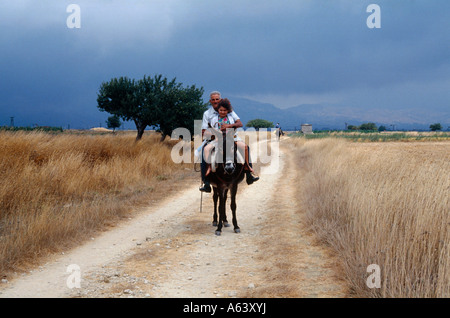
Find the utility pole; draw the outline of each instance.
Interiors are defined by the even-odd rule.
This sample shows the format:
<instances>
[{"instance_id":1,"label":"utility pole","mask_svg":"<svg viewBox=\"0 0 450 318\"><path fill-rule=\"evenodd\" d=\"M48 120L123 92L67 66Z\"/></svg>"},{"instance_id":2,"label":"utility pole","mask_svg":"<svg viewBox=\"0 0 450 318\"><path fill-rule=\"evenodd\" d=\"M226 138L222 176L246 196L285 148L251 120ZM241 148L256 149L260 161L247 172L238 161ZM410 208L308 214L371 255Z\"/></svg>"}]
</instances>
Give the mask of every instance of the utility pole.
<instances>
[{"instance_id":1,"label":"utility pole","mask_svg":"<svg viewBox=\"0 0 450 318\"><path fill-rule=\"evenodd\" d=\"M10 117L10 126L11 128L14 127L14 117Z\"/></svg>"}]
</instances>

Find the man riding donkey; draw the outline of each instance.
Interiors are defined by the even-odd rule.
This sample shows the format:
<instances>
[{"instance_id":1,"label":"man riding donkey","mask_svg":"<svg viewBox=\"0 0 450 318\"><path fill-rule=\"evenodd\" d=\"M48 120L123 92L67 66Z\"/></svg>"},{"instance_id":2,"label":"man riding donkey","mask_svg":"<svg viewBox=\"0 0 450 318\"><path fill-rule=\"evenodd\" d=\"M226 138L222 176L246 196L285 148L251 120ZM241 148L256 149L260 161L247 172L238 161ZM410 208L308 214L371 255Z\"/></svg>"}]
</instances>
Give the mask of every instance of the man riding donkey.
<instances>
[{"instance_id":1,"label":"man riding donkey","mask_svg":"<svg viewBox=\"0 0 450 318\"><path fill-rule=\"evenodd\" d=\"M213 146L209 143L212 134L208 130L209 127L218 128L224 132L228 128L232 128L236 129L244 126L243 125L239 117L232 109L230 102L226 99L222 100L220 92L216 91L210 92L210 101L211 107L203 113L202 130L202 136L204 140L201 151L201 173L203 185L199 190L203 192L211 192L211 188L209 178L210 167L208 163L209 162L210 154ZM249 185L258 180L259 180L259 177L253 175L253 169L250 157L250 148L235 134L235 141L239 149L243 150L245 154L245 159L246 181Z\"/></svg>"}]
</instances>

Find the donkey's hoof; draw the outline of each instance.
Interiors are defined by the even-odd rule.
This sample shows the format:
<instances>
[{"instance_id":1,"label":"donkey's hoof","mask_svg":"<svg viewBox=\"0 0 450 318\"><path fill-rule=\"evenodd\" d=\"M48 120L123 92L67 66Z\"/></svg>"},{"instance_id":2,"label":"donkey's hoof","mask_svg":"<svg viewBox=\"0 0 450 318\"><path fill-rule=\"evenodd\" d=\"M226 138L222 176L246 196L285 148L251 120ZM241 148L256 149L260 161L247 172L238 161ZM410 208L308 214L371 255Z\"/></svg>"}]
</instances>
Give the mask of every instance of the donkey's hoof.
<instances>
[{"instance_id":1,"label":"donkey's hoof","mask_svg":"<svg viewBox=\"0 0 450 318\"><path fill-rule=\"evenodd\" d=\"M236 233L240 233L240 228L235 228L234 231Z\"/></svg>"},{"instance_id":2,"label":"donkey's hoof","mask_svg":"<svg viewBox=\"0 0 450 318\"><path fill-rule=\"evenodd\" d=\"M230 227L230 224L228 222L224 222L223 225L225 227Z\"/></svg>"},{"instance_id":3,"label":"donkey's hoof","mask_svg":"<svg viewBox=\"0 0 450 318\"><path fill-rule=\"evenodd\" d=\"M221 235L221 231L216 230L215 233L218 237L219 236Z\"/></svg>"},{"instance_id":4,"label":"donkey's hoof","mask_svg":"<svg viewBox=\"0 0 450 318\"><path fill-rule=\"evenodd\" d=\"M213 221L212 223L213 224L211 225L216 227L218 224L218 222L217 221Z\"/></svg>"}]
</instances>

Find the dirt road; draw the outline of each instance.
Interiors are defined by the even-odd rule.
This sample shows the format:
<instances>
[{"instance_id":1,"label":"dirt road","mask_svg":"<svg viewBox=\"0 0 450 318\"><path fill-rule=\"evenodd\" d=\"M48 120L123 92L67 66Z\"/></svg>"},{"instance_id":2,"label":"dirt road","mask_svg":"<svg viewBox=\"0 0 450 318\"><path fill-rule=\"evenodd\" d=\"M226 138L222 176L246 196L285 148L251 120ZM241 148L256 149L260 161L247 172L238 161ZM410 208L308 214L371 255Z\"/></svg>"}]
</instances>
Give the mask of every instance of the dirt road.
<instances>
[{"instance_id":1,"label":"dirt road","mask_svg":"<svg viewBox=\"0 0 450 318\"><path fill-rule=\"evenodd\" d=\"M183 192L170 197L133 218L74 250L54 257L41 267L12 281L0 285L0 297L221 297L346 297L346 288L336 275L336 263L325 248L315 243L313 235L307 231L304 225L301 203L297 200L301 177L301 171L296 170L294 161L289 152L280 147L278 166L271 165L261 168L259 181L250 186L244 183L239 188L237 200L237 215L241 233L235 234L232 227L224 228L221 237L214 234L215 227L211 226L213 206L211 194L203 194L202 212L200 213L200 194L198 190L198 183L192 184ZM231 222L231 214L227 206L228 215Z\"/></svg>"}]
</instances>

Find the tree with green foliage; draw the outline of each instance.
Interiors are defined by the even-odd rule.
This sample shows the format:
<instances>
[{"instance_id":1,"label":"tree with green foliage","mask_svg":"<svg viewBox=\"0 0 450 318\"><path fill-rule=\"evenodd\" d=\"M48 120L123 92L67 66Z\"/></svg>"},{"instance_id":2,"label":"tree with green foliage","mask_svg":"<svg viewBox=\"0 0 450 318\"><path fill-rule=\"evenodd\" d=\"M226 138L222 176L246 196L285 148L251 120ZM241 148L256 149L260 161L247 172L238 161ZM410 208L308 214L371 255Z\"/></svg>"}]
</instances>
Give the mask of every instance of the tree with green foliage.
<instances>
[{"instance_id":1,"label":"tree with green foliage","mask_svg":"<svg viewBox=\"0 0 450 318\"><path fill-rule=\"evenodd\" d=\"M431 127L429 127L431 131L438 131L442 130L442 125L440 123L436 123L431 125L429 126Z\"/></svg>"},{"instance_id":2,"label":"tree with green foliage","mask_svg":"<svg viewBox=\"0 0 450 318\"><path fill-rule=\"evenodd\" d=\"M144 76L141 80L130 79L126 77L114 78L107 82L102 83L99 90L97 98L98 108L103 111L113 114L126 121L130 120L134 121L138 132L136 140L140 140L145 130L149 126L159 127L161 134L161 140L171 133L173 129L180 127L187 127L193 136L194 119L201 119L203 113L206 109L208 105L202 102L203 89L192 86L184 88L181 83L177 83L175 78L169 81L161 75L156 75L153 77Z\"/></svg>"},{"instance_id":3,"label":"tree with green foliage","mask_svg":"<svg viewBox=\"0 0 450 318\"><path fill-rule=\"evenodd\" d=\"M117 116L126 121L130 120L134 121L138 131L137 140L141 139L142 136L146 127L156 123L156 119L149 100L144 97L144 92L142 83L126 77L120 77L119 79L115 78L101 84L97 99L98 107L100 111L104 111Z\"/></svg>"},{"instance_id":4,"label":"tree with green foliage","mask_svg":"<svg viewBox=\"0 0 450 318\"><path fill-rule=\"evenodd\" d=\"M380 125L378 129L379 132L386 131L387 129L384 125Z\"/></svg>"},{"instance_id":5,"label":"tree with green foliage","mask_svg":"<svg viewBox=\"0 0 450 318\"><path fill-rule=\"evenodd\" d=\"M360 130L369 131L376 131L377 129L377 127L375 123L363 123L365 124L361 124L359 127Z\"/></svg>"},{"instance_id":6,"label":"tree with green foliage","mask_svg":"<svg viewBox=\"0 0 450 318\"><path fill-rule=\"evenodd\" d=\"M113 132L115 132L115 129L119 128L121 126L121 122L119 117L116 115L115 115L108 117L108 119L106 120L107 128L109 129L113 129Z\"/></svg>"},{"instance_id":7,"label":"tree with green foliage","mask_svg":"<svg viewBox=\"0 0 450 318\"><path fill-rule=\"evenodd\" d=\"M202 118L204 111L206 111L208 103L202 103L202 96L204 92L203 88L198 89L193 85L189 87L182 87L182 84L177 84L174 80L166 85L166 93L161 96L162 98L156 107L156 116L159 129L158 130L161 134L161 140L164 140L166 136L170 136L173 130L179 127L187 128L192 136L194 135L194 120Z\"/></svg>"},{"instance_id":8,"label":"tree with green foliage","mask_svg":"<svg viewBox=\"0 0 450 318\"><path fill-rule=\"evenodd\" d=\"M261 128L273 128L274 126L273 122L268 121L263 119L254 119L247 122L246 127L252 127L258 130Z\"/></svg>"},{"instance_id":9,"label":"tree with green foliage","mask_svg":"<svg viewBox=\"0 0 450 318\"><path fill-rule=\"evenodd\" d=\"M348 125L347 129L350 130L358 130L358 126L352 125Z\"/></svg>"}]
</instances>

